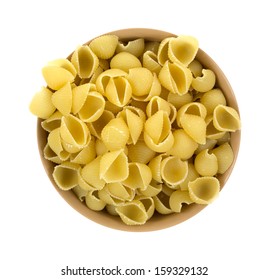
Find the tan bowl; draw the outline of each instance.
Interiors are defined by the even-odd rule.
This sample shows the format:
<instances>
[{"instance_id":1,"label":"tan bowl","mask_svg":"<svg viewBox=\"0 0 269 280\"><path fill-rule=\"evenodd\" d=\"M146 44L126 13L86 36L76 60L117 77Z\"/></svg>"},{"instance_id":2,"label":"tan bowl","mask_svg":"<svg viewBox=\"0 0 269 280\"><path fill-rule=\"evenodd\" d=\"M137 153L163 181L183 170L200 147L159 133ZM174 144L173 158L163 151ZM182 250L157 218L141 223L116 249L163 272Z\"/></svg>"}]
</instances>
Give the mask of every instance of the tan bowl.
<instances>
[{"instance_id":1,"label":"tan bowl","mask_svg":"<svg viewBox=\"0 0 269 280\"><path fill-rule=\"evenodd\" d=\"M193 204L184 206L181 212L167 215L162 215L155 213L153 217L143 225L139 226L127 226L117 217L111 215L104 211L98 212L90 210L85 204L80 201L72 191L64 191L58 188L53 179L52 175L54 164L43 157L43 152L47 139L47 132L42 129L40 119L38 119L37 128L37 134L38 146L42 162L46 172L56 190L68 204L81 214L93 221L104 226L119 230L137 232L143 232L164 229L181 223L194 216L206 207L206 205ZM202 64L205 68L209 68L215 72L217 79L216 85L222 90L226 97L228 105L239 111L236 99L232 89L227 79L224 74L215 62L203 51L200 48L196 57ZM150 41L160 41L167 37L176 36L176 35L163 31L151 29L134 28L132 29L127 29L119 30L108 33L116 35L123 41L139 38L143 38ZM234 167L238 154L240 143L240 139L241 133L238 131L231 135L231 145L235 155L233 163L227 171L223 175L219 175L218 178L222 189L227 181Z\"/></svg>"}]
</instances>

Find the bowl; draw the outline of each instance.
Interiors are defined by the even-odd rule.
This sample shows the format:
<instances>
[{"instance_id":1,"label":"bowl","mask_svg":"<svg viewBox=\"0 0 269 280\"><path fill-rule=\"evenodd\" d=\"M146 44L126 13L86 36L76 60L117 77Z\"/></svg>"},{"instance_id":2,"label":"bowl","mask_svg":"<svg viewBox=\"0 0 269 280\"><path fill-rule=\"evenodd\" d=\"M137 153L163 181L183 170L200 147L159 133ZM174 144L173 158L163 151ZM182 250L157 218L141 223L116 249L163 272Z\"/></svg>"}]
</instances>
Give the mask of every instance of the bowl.
<instances>
[{"instance_id":1,"label":"bowl","mask_svg":"<svg viewBox=\"0 0 269 280\"><path fill-rule=\"evenodd\" d=\"M68 204L81 214L90 220L99 224L110 228L124 231L139 232L155 231L171 227L179 224L189 219L204 209L207 205L192 204L184 206L181 212L167 215L162 215L155 212L152 218L143 225L136 226L132 226L124 224L119 217L110 215L105 210L98 212L91 210L77 198L73 191L63 191L56 185L52 176L53 170L55 164L45 159L43 155L43 150L46 144L47 138L47 133L41 126L41 119L38 119L37 124L37 138L39 151L42 163L47 174L51 182L55 189ZM223 92L227 100L227 104L235 109L239 112L239 110L235 95L227 79L221 69L207 53L200 49L199 48L196 58L206 68L208 68L214 71L216 76L216 84ZM150 41L161 41L165 38L170 37L174 37L177 35L167 32L153 29L137 28L131 28L129 29L125 29L113 31L105 34L111 34L116 35L123 41L131 40L139 38L143 38ZM230 144L234 152L234 159L232 164L224 174L216 176L219 180L221 189L224 187L234 167L238 154L240 143L240 138L241 132L239 130L231 134ZM85 43L85 44L89 44L91 40Z\"/></svg>"}]
</instances>

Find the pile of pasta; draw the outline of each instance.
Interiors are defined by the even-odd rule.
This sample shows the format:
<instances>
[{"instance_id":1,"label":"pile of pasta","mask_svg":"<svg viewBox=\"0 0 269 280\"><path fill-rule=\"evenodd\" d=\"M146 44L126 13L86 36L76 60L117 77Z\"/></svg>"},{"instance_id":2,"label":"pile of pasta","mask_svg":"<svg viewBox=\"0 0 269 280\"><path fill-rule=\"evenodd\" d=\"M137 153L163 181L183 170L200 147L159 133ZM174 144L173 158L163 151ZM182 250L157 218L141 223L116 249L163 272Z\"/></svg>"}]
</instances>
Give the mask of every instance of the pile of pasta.
<instances>
[{"instance_id":1,"label":"pile of pasta","mask_svg":"<svg viewBox=\"0 0 269 280\"><path fill-rule=\"evenodd\" d=\"M52 61L41 70L47 86L42 88L33 98L30 107L32 113L42 119L42 128L48 132L47 143L44 149L44 157L55 164L53 174L54 181L61 190L72 191L92 210L97 211L105 210L110 214L119 216L126 225L142 225L152 217L156 211L161 214L180 213L185 204L209 204L217 197L220 190L220 184L217 176L226 172L233 162L234 154L229 142L231 134L240 128L240 120L238 112L227 104L224 94L216 85L216 77L213 71L205 68L196 58L198 47L198 40L191 36L169 37L160 42L146 41L142 38L122 42L116 35L103 35L93 40L88 44L79 46L68 59L59 59Z\"/></svg>"}]
</instances>

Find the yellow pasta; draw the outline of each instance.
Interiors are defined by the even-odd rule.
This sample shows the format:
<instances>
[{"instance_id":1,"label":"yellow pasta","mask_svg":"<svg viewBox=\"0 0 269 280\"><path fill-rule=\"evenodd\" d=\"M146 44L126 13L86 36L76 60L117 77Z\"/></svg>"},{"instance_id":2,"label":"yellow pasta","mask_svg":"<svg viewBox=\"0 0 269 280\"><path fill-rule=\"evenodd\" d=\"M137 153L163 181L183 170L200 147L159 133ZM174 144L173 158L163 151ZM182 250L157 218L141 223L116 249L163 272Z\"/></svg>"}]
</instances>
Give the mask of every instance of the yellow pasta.
<instances>
[{"instance_id":1,"label":"yellow pasta","mask_svg":"<svg viewBox=\"0 0 269 280\"><path fill-rule=\"evenodd\" d=\"M153 215L155 210L155 206L154 201L152 197L142 197L144 196L138 198L138 199L144 206L145 210L147 214L147 220L149 220Z\"/></svg>"},{"instance_id":2,"label":"yellow pasta","mask_svg":"<svg viewBox=\"0 0 269 280\"><path fill-rule=\"evenodd\" d=\"M164 182L162 181L161 170L161 164L162 160L167 156L163 154L159 154L151 160L150 161L148 165L150 167L152 175L152 177L156 182L160 183Z\"/></svg>"},{"instance_id":3,"label":"yellow pasta","mask_svg":"<svg viewBox=\"0 0 269 280\"><path fill-rule=\"evenodd\" d=\"M83 189L79 186L77 186L79 185L75 186L72 190L81 202L84 202L85 198L88 193L89 192Z\"/></svg>"},{"instance_id":4,"label":"yellow pasta","mask_svg":"<svg viewBox=\"0 0 269 280\"><path fill-rule=\"evenodd\" d=\"M155 204L155 208L158 213L166 215L169 214L173 213L173 212L170 207L169 202L170 196L169 196L163 192L160 192L158 195L153 197L154 202Z\"/></svg>"},{"instance_id":5,"label":"yellow pasta","mask_svg":"<svg viewBox=\"0 0 269 280\"><path fill-rule=\"evenodd\" d=\"M147 164L151 159L153 159L156 154L156 152L152 150L147 146L143 140L139 140L134 144L129 145L128 148L128 157L131 162L135 162Z\"/></svg>"},{"instance_id":6,"label":"yellow pasta","mask_svg":"<svg viewBox=\"0 0 269 280\"><path fill-rule=\"evenodd\" d=\"M132 189L123 185L121 182L117 182L113 183L108 183L106 186L107 190L111 196L117 199L124 201L131 201L134 199L135 193L134 189Z\"/></svg>"},{"instance_id":7,"label":"yellow pasta","mask_svg":"<svg viewBox=\"0 0 269 280\"><path fill-rule=\"evenodd\" d=\"M52 94L51 100L53 104L62 115L66 116L70 114L72 106L72 91L70 83L69 82L61 88Z\"/></svg>"},{"instance_id":8,"label":"yellow pasta","mask_svg":"<svg viewBox=\"0 0 269 280\"><path fill-rule=\"evenodd\" d=\"M167 61L169 60L168 55L168 51L169 43L172 38L173 37L169 37L164 39L163 39L159 46L157 54L157 58L160 65L163 66L166 62Z\"/></svg>"},{"instance_id":9,"label":"yellow pasta","mask_svg":"<svg viewBox=\"0 0 269 280\"><path fill-rule=\"evenodd\" d=\"M147 68L148 69L152 72L154 72L158 75L161 69L161 65L158 62L157 54L152 51L146 51L143 55L143 67Z\"/></svg>"},{"instance_id":10,"label":"yellow pasta","mask_svg":"<svg viewBox=\"0 0 269 280\"><path fill-rule=\"evenodd\" d=\"M202 76L202 72L203 68L202 64L197 60L195 58L188 66L188 67L191 71L194 77L197 77Z\"/></svg>"},{"instance_id":11,"label":"yellow pasta","mask_svg":"<svg viewBox=\"0 0 269 280\"><path fill-rule=\"evenodd\" d=\"M216 140L222 138L226 132L224 131L220 131L215 128L213 121L213 115L210 115L205 118L206 123L207 127L206 128L206 135L207 139Z\"/></svg>"},{"instance_id":12,"label":"yellow pasta","mask_svg":"<svg viewBox=\"0 0 269 280\"><path fill-rule=\"evenodd\" d=\"M48 160L57 164L60 164L64 161L62 160L61 160L57 154L52 150L48 144L49 143L47 143L43 150L44 158ZM69 156L69 153L68 155L65 160L67 160Z\"/></svg>"},{"instance_id":13,"label":"yellow pasta","mask_svg":"<svg viewBox=\"0 0 269 280\"><path fill-rule=\"evenodd\" d=\"M120 69L126 72L133 68L142 67L142 65L139 59L134 55L128 52L120 52L113 57L110 62L110 67L111 69L115 68L116 69Z\"/></svg>"},{"instance_id":14,"label":"yellow pasta","mask_svg":"<svg viewBox=\"0 0 269 280\"><path fill-rule=\"evenodd\" d=\"M100 199L98 195L98 191L94 190L94 191L89 191L85 198L85 202L88 208L89 208L95 211L100 211L104 209L106 205L106 203L102 200Z\"/></svg>"},{"instance_id":15,"label":"yellow pasta","mask_svg":"<svg viewBox=\"0 0 269 280\"><path fill-rule=\"evenodd\" d=\"M209 69L203 69L202 72L202 76L196 77L193 79L191 85L193 88L194 89L199 92L206 92L213 89L214 86L216 81L216 77L213 71Z\"/></svg>"},{"instance_id":16,"label":"yellow pasta","mask_svg":"<svg viewBox=\"0 0 269 280\"><path fill-rule=\"evenodd\" d=\"M223 93L220 89L213 89L209 91L204 93L200 100L201 103L206 107L208 116L209 115L212 115L215 108L218 104L226 105L226 101L225 97Z\"/></svg>"},{"instance_id":17,"label":"yellow pasta","mask_svg":"<svg viewBox=\"0 0 269 280\"><path fill-rule=\"evenodd\" d=\"M117 53L123 52L127 52L132 54L137 57L139 57L141 56L143 52L145 47L145 43L143 38L139 38L137 39L128 41L127 43L123 42L118 42L118 44L116 50Z\"/></svg>"},{"instance_id":18,"label":"yellow pasta","mask_svg":"<svg viewBox=\"0 0 269 280\"><path fill-rule=\"evenodd\" d=\"M94 39L90 42L89 46L93 52L98 56L96 57L103 59L107 59L111 58L114 54L117 47L118 41L118 37L114 35L104 35Z\"/></svg>"},{"instance_id":19,"label":"yellow pasta","mask_svg":"<svg viewBox=\"0 0 269 280\"><path fill-rule=\"evenodd\" d=\"M84 165L90 162L96 157L95 140L92 138L88 145L85 146L82 150L77 153L73 154L71 154L70 158L70 162L76 163L79 164Z\"/></svg>"},{"instance_id":20,"label":"yellow pasta","mask_svg":"<svg viewBox=\"0 0 269 280\"><path fill-rule=\"evenodd\" d=\"M218 162L218 173L221 174L225 173L232 164L234 159L234 154L232 149L228 142L225 143L213 149L212 152L216 157Z\"/></svg>"},{"instance_id":21,"label":"yellow pasta","mask_svg":"<svg viewBox=\"0 0 269 280\"><path fill-rule=\"evenodd\" d=\"M218 170L218 162L217 158L213 153L209 153L208 149L206 149L202 151L195 157L194 164L196 171L202 176L213 176L217 174Z\"/></svg>"},{"instance_id":22,"label":"yellow pasta","mask_svg":"<svg viewBox=\"0 0 269 280\"><path fill-rule=\"evenodd\" d=\"M140 188L139 193L140 194L146 197L153 197L158 195L162 190L162 184L157 182L158 181L152 180L150 184L148 185L146 189L142 190Z\"/></svg>"},{"instance_id":23,"label":"yellow pasta","mask_svg":"<svg viewBox=\"0 0 269 280\"><path fill-rule=\"evenodd\" d=\"M220 189L220 185L218 179L214 177L200 177L195 180L189 183L188 186L190 197L191 198L193 202L200 204L207 204L211 203L215 200L219 193Z\"/></svg>"},{"instance_id":24,"label":"yellow pasta","mask_svg":"<svg viewBox=\"0 0 269 280\"><path fill-rule=\"evenodd\" d=\"M171 104L178 110L184 105L189 103L192 102L193 98L193 95L189 92L183 95L179 95L171 92L170 91L167 97L167 101Z\"/></svg>"},{"instance_id":25,"label":"yellow pasta","mask_svg":"<svg viewBox=\"0 0 269 280\"><path fill-rule=\"evenodd\" d=\"M58 111L55 111L50 117L42 121L41 124L42 128L48 132L50 132L55 129L60 127L61 123L62 114Z\"/></svg>"},{"instance_id":26,"label":"yellow pasta","mask_svg":"<svg viewBox=\"0 0 269 280\"><path fill-rule=\"evenodd\" d=\"M199 177L200 177L200 176L196 170L193 164L192 163L188 163L188 171L187 175L185 179L181 184L180 182L180 188L183 192L184 191L188 190L188 186L189 182L193 181Z\"/></svg>"},{"instance_id":27,"label":"yellow pasta","mask_svg":"<svg viewBox=\"0 0 269 280\"><path fill-rule=\"evenodd\" d=\"M181 204L186 204L188 205L194 202L191 199L188 191L176 190L171 195L169 199L169 204L172 211L180 213L183 205Z\"/></svg>"}]
</instances>

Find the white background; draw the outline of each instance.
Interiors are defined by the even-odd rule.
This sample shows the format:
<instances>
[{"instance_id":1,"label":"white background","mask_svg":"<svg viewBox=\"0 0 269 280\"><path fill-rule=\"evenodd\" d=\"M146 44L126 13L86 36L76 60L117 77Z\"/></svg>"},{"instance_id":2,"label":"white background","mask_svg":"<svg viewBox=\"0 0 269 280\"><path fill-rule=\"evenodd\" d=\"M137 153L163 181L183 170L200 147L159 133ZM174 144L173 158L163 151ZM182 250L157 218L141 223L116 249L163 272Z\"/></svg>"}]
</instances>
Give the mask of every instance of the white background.
<instances>
[{"instance_id":1,"label":"white background","mask_svg":"<svg viewBox=\"0 0 269 280\"><path fill-rule=\"evenodd\" d=\"M105 277L62 277L59 271L66 266L72 267L85 266L89 268L113 267L154 269L155 266L209 266L209 276L177 277L181 279L268 279L268 253L269 247L268 212L269 191L268 176L268 122L269 118L268 65L268 29L269 23L266 1L198 1L173 1L169 0L141 1L92 1L78 0L14 1L10 0L1 3L0 14L1 41L0 46L0 98L1 102L0 121L1 188L0 199L0 279L101 279ZM142 27L160 29L173 33L194 35L199 41L200 46L219 64L233 87L239 104L242 121L242 138L240 151L236 166L227 184L215 202L193 218L177 226L156 232L140 233L123 232L107 228L88 220L73 210L58 194L52 186L43 169L38 154L36 136L36 118L29 113L28 106L32 97L44 84L40 69L50 60L67 56L77 46L100 34L129 27ZM139 279L155 279L152 274ZM178 279L170 275L159 279Z\"/></svg>"}]
</instances>

